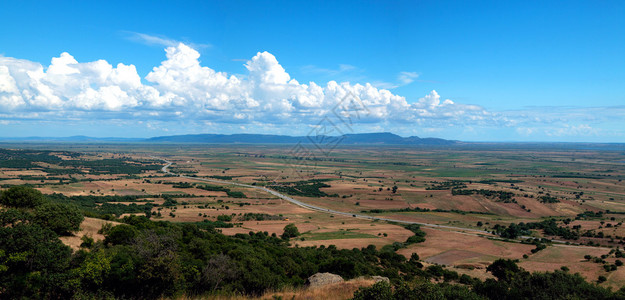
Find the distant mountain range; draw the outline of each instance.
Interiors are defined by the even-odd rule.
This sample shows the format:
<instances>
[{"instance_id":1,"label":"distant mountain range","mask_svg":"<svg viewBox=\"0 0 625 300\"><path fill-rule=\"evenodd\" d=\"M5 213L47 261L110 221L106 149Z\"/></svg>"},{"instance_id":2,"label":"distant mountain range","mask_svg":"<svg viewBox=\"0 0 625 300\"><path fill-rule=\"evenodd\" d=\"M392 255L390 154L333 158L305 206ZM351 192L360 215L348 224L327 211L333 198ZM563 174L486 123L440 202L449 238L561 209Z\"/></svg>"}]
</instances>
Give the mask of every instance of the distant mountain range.
<instances>
[{"instance_id":1,"label":"distant mountain range","mask_svg":"<svg viewBox=\"0 0 625 300\"><path fill-rule=\"evenodd\" d=\"M255 134L232 134L228 135L220 134L203 134L185 135L163 136L144 139L138 138L98 138L83 136L62 137L58 138L42 137L6 138L0 138L0 142L63 142L86 143L200 143L223 144L295 144L299 143L312 144L346 144L350 145L359 144L413 145L449 145L459 143L454 141L436 138L421 138L416 136L406 137L402 137L392 133L385 132L383 133L373 133L347 134L340 136L327 136L323 135L313 136L297 136L277 135Z\"/></svg>"},{"instance_id":2,"label":"distant mountain range","mask_svg":"<svg viewBox=\"0 0 625 300\"><path fill-rule=\"evenodd\" d=\"M219 144L238 143L268 143L273 144L277 143L284 144L309 143L329 144L333 143L348 144L383 144L406 145L445 145L457 143L454 141L436 138L420 138L416 136L406 137L406 138L390 133L386 132L384 133L375 133L347 134L340 136L327 136L323 135L311 136L297 136L275 135L251 134L233 134L229 135L213 134L183 135L156 137L145 140L146 142L161 143L215 143Z\"/></svg>"}]
</instances>

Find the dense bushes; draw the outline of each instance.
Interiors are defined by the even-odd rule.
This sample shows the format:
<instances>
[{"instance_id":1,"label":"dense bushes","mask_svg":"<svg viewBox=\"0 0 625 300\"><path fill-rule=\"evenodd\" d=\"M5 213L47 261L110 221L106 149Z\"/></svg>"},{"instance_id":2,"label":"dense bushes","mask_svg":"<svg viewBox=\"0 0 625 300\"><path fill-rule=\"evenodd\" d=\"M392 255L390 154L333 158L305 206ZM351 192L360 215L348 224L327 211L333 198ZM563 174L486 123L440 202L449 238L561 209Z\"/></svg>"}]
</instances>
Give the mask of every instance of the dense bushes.
<instances>
[{"instance_id":1,"label":"dense bushes","mask_svg":"<svg viewBox=\"0 0 625 300\"><path fill-rule=\"evenodd\" d=\"M337 194L330 195L320 190L320 188L331 187L331 186L323 182L328 180L315 179L317 180L300 181L287 183L283 183L271 185L267 186L267 187L277 191L283 193L296 196L315 197L338 197Z\"/></svg>"},{"instance_id":2,"label":"dense bushes","mask_svg":"<svg viewBox=\"0 0 625 300\"><path fill-rule=\"evenodd\" d=\"M86 169L91 174L124 174L128 175L139 174L147 170L159 170L162 166L159 162L153 161L138 161L127 158L121 159L101 159L97 160L85 159L81 159L82 154L73 152L57 151L56 152L39 150L16 150L0 149L0 167L7 168L32 169L39 169L45 172L49 175L70 174L76 174L85 173ZM59 155L72 158L73 159L61 159ZM36 162L45 163L45 167Z\"/></svg>"},{"instance_id":3,"label":"dense bushes","mask_svg":"<svg viewBox=\"0 0 625 300\"><path fill-rule=\"evenodd\" d=\"M156 205L152 203L140 204L132 203L128 204L114 203L115 202L134 202L141 201L141 196L97 196L93 195L73 196L68 196L58 193L51 194L45 196L46 198L52 202L75 205L86 215L92 217L103 217L106 215L113 215L120 216L125 213L149 213ZM175 200L171 199L166 194L163 206L168 206L168 201Z\"/></svg>"},{"instance_id":4,"label":"dense bushes","mask_svg":"<svg viewBox=\"0 0 625 300\"><path fill-rule=\"evenodd\" d=\"M72 275L66 272L71 265L72 253L71 249L62 243L58 236L60 234L67 234L71 231L77 230L83 217L76 209L63 205L46 202L41 193L29 187L19 186L10 189L2 193L2 203L7 206L18 207L0 210L0 298L7 299L30 298L70 298L74 291L69 279Z\"/></svg>"},{"instance_id":5,"label":"dense bushes","mask_svg":"<svg viewBox=\"0 0 625 300\"><path fill-rule=\"evenodd\" d=\"M505 191L490 190L480 189L479 190L475 189L452 189L452 195L471 195L476 194L484 196L488 198L496 199L499 203L499 201L506 203L516 202L513 198L515 195L514 193Z\"/></svg>"},{"instance_id":6,"label":"dense bushes","mask_svg":"<svg viewBox=\"0 0 625 300\"><path fill-rule=\"evenodd\" d=\"M483 282L477 282L474 286L474 291L478 294L485 296L491 299L624 299L625 295L622 290L614 294L609 290L585 281L579 274L571 274L564 271L544 272L530 273L517 266L514 261L500 259L496 261L488 268L498 280L488 279Z\"/></svg>"},{"instance_id":7,"label":"dense bushes","mask_svg":"<svg viewBox=\"0 0 625 300\"><path fill-rule=\"evenodd\" d=\"M194 224L178 224L166 222L154 222L144 217L132 216L122 219L125 224L103 228L105 242L85 243L91 251L80 250L72 254L70 249L61 243L56 232L31 219L35 216L27 211L9 209L0 212L0 218L6 226L0 227L0 289L2 298L62 298L82 297L150 298L169 297L183 294L196 295L215 292L226 293L233 292L258 295L269 289L302 285L307 277L319 271L336 273L348 278L364 275L384 274L386 269L399 279L399 270L405 274L415 275L419 270L414 264L404 264L405 258L395 253L382 253L371 247L360 250L340 250L335 247L310 248L292 248L282 239L259 232L228 237L209 229L203 230ZM61 210L45 209L52 214L61 214ZM290 228L286 228L289 234L297 234Z\"/></svg>"},{"instance_id":8,"label":"dense bushes","mask_svg":"<svg viewBox=\"0 0 625 300\"><path fill-rule=\"evenodd\" d=\"M102 231L106 239L102 242L85 242L82 246L90 248L73 252L61 242L51 222L42 222L37 215L43 212L52 219L62 220L59 215L67 213L60 204L44 204L33 209L19 209L11 208L0 211L0 298L14 299L27 298L108 298L147 299L191 297L216 293L259 295L266 291L304 284L306 278L317 272L332 272L348 279L365 275L380 275L389 277L393 286L383 283L357 291L355 299L520 299L561 299L567 298L622 299L623 292L614 293L585 281L578 275L572 275L561 271L531 274L518 267L514 261L498 260L487 269L499 280L489 279L483 282L435 265L422 270L418 255L413 255L410 260L396 253L392 247L379 250L373 245L361 249L341 250L334 247L290 247L286 240L260 232L225 236L208 227L204 229L195 224L180 224L161 221L155 222L143 216L129 216L120 220L125 224L104 227ZM409 225L408 229L415 233L415 242L422 240L424 234L417 225ZM290 236L297 236L297 227L288 225L284 230ZM443 279L444 283L431 283L431 278ZM450 284L458 281L465 285Z\"/></svg>"},{"instance_id":9,"label":"dense bushes","mask_svg":"<svg viewBox=\"0 0 625 300\"><path fill-rule=\"evenodd\" d=\"M238 220L243 221L248 221L252 220L256 221L273 220L282 220L286 219L283 216L279 215L272 215L264 213L245 213L245 214L239 217Z\"/></svg>"},{"instance_id":10,"label":"dense bushes","mask_svg":"<svg viewBox=\"0 0 625 300\"><path fill-rule=\"evenodd\" d=\"M426 187L426 190L448 190L465 188L467 187L465 183L461 181L457 181L453 180L454 181L449 181L441 182L433 181L431 186Z\"/></svg>"},{"instance_id":11,"label":"dense bushes","mask_svg":"<svg viewBox=\"0 0 625 300\"><path fill-rule=\"evenodd\" d=\"M71 232L79 230L80 225L84 218L80 212L76 207L69 205L57 203L46 203L37 207L34 213L33 222L41 225L51 230L60 235L67 235Z\"/></svg>"},{"instance_id":12,"label":"dense bushes","mask_svg":"<svg viewBox=\"0 0 625 300\"><path fill-rule=\"evenodd\" d=\"M41 192L32 188L25 186L15 186L3 191L0 195L0 204L10 207L27 208L33 208L41 204L45 201L45 198Z\"/></svg>"},{"instance_id":13,"label":"dense bushes","mask_svg":"<svg viewBox=\"0 0 625 300\"><path fill-rule=\"evenodd\" d=\"M89 169L89 173L97 175L104 174L121 174L130 175L139 174L149 170L159 170L163 167L157 162L144 162L127 159L111 159L89 160L83 159L85 160L63 160L57 164L60 166L73 169L74 173L82 173L81 169Z\"/></svg>"},{"instance_id":14,"label":"dense bushes","mask_svg":"<svg viewBox=\"0 0 625 300\"><path fill-rule=\"evenodd\" d=\"M247 198L247 197L243 192L237 191L226 191L227 195L232 198Z\"/></svg>"},{"instance_id":15,"label":"dense bushes","mask_svg":"<svg viewBox=\"0 0 625 300\"><path fill-rule=\"evenodd\" d=\"M409 224L411 225L406 225L405 228L413 232L414 234L413 236L409 237L405 243L405 244L410 245L408 244L421 243L425 241L425 239L426 233L420 229L420 226L416 224Z\"/></svg>"},{"instance_id":16,"label":"dense bushes","mask_svg":"<svg viewBox=\"0 0 625 300\"><path fill-rule=\"evenodd\" d=\"M502 237L513 239L523 235L530 235L530 230L540 229L543 230L545 235L561 237L565 239L576 240L580 237L579 233L566 227L558 226L556 219L548 219L540 222L518 223L512 223L507 227L498 224L494 226L494 232Z\"/></svg>"},{"instance_id":17,"label":"dense bushes","mask_svg":"<svg viewBox=\"0 0 625 300\"><path fill-rule=\"evenodd\" d=\"M473 300L484 299L486 298L473 292L465 286L446 284L420 283L411 287L406 284L401 284L394 289L388 283L381 281L369 287L359 289L354 295L354 300L385 300L424 299L458 299Z\"/></svg>"},{"instance_id":18,"label":"dense bushes","mask_svg":"<svg viewBox=\"0 0 625 300\"><path fill-rule=\"evenodd\" d=\"M517 266L516 261L499 259L487 268L498 280L488 279L483 282L479 280L463 281L467 285L436 284L420 281L413 283L400 282L393 288L388 283L380 282L368 287L359 289L354 295L354 299L362 300L423 299L551 299L625 299L625 294L623 288L615 293L609 290L585 281L579 274L570 274L564 271L559 271L540 273L530 273Z\"/></svg>"},{"instance_id":19,"label":"dense bushes","mask_svg":"<svg viewBox=\"0 0 625 300\"><path fill-rule=\"evenodd\" d=\"M561 202L555 197L549 196L542 196L538 198L541 203L557 203Z\"/></svg>"},{"instance_id":20,"label":"dense bushes","mask_svg":"<svg viewBox=\"0 0 625 300\"><path fill-rule=\"evenodd\" d=\"M25 169L37 167L37 165L32 162L42 162L54 164L59 162L62 160L57 156L53 155L51 151L23 150L18 150L0 149L0 167L5 168L18 168ZM70 154L69 152L61 154L67 155Z\"/></svg>"},{"instance_id":21,"label":"dense bushes","mask_svg":"<svg viewBox=\"0 0 625 300\"><path fill-rule=\"evenodd\" d=\"M25 224L21 223L14 226L0 228L0 270L2 270L0 278L0 297L4 299L37 298L68 298L73 291L66 280L71 276L67 271L70 266L72 254L70 248L62 243L56 234L51 230L35 224Z\"/></svg>"},{"instance_id":22,"label":"dense bushes","mask_svg":"<svg viewBox=\"0 0 625 300\"><path fill-rule=\"evenodd\" d=\"M494 215L494 213L489 212L469 211L465 211L454 209L449 210L443 209L437 209L439 208L433 209L416 207L412 208L408 207L407 208L389 209L380 209L362 210L361 213L376 213L399 212L447 212L456 213L464 215L468 213L472 214L489 215Z\"/></svg>"}]
</instances>

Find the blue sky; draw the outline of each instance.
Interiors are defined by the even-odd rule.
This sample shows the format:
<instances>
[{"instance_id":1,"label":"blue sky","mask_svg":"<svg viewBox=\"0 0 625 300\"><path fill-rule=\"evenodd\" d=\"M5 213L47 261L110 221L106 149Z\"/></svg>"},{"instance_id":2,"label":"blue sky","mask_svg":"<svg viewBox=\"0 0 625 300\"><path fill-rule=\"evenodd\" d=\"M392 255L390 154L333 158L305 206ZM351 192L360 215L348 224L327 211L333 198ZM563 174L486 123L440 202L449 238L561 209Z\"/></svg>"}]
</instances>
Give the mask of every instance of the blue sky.
<instances>
[{"instance_id":1,"label":"blue sky","mask_svg":"<svg viewBox=\"0 0 625 300\"><path fill-rule=\"evenodd\" d=\"M347 127L335 128L342 132L390 131L405 136L416 135L475 141L562 141L625 142L625 1L274 1L183 1L76 2L72 1L6 1L0 5L0 136L63 136L76 135L138 137L193 133L242 133L307 134L332 113L332 108L351 95L367 109Z\"/></svg>"}]
</instances>

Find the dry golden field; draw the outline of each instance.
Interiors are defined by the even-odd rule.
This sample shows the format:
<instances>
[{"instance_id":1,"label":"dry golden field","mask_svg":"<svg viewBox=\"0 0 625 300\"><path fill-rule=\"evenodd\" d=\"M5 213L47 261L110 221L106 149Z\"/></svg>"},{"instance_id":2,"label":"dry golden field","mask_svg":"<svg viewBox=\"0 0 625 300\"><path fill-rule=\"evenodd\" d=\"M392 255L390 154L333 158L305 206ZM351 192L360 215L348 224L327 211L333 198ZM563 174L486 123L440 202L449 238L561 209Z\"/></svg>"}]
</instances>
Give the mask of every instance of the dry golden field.
<instances>
[{"instance_id":1,"label":"dry golden field","mask_svg":"<svg viewBox=\"0 0 625 300\"><path fill-rule=\"evenodd\" d=\"M400 224L329 214L300 207L260 190L226 184L200 182L196 178L207 178L267 187L287 194L304 203L339 211L414 222L452 226L456 229L443 229L424 226L427 241L398 250L407 257L417 252L425 263L443 265L459 272L482 278L489 277L484 268L498 258L519 259L522 267L531 271L548 271L566 267L592 281L604 274L609 280L602 284L616 288L625 283L625 270L605 272L601 264L587 261L584 256L608 255L605 262L613 263L616 259L610 250L624 247L625 230L621 225L625 218L625 154L617 151L566 149L500 149L461 147L452 149L369 146L340 147L314 161L302 161L293 156L288 146L246 145L191 145L182 147L174 145L76 145L70 151L83 153L78 159L67 154L64 145L31 145L32 148L45 147L52 149L59 162L36 162L30 168L0 167L0 185L31 184L45 194L59 193L68 196L120 196L131 197L107 203L123 207L152 205L147 211L154 220L178 222L216 222L225 215L233 226L219 229L227 235L261 231L280 235L287 224L295 223L302 235L290 243L295 247L331 245L346 249L360 248L375 244L378 248L397 242L403 242L413 234ZM506 226L512 223L540 222L553 217L559 226L578 232L582 237L568 241L536 229L529 233L533 236L561 240L536 253L531 252L535 245L500 240L495 235L474 230L492 231L495 225ZM73 168L61 162L108 160L116 164L153 167L132 174L79 167ZM65 237L63 241L77 250L82 234L98 240L103 238L97 231L105 221L87 217L76 237ZM478 193L454 195L453 189L510 193L512 198L506 200ZM152 155L173 162L170 171L192 177L183 178L166 174L159 170L165 164ZM145 210L119 212L118 217L130 214L145 215ZM585 212L602 212L601 216L578 217ZM265 219L245 219L246 214L263 215ZM105 209L105 203L95 203L91 210ZM556 200L551 203L542 201L543 197ZM290 296L289 292L279 292L283 296ZM594 246L574 246L590 243Z\"/></svg>"}]
</instances>

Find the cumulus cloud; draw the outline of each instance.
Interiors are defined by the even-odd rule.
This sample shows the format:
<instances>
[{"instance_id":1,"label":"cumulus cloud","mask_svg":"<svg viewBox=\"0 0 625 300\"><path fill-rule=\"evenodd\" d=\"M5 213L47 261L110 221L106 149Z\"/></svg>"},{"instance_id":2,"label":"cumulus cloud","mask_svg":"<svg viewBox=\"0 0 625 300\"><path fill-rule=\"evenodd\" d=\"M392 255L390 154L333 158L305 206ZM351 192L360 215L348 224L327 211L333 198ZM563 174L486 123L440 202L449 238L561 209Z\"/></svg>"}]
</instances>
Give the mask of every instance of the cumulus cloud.
<instances>
[{"instance_id":1,"label":"cumulus cloud","mask_svg":"<svg viewBox=\"0 0 625 300\"><path fill-rule=\"evenodd\" d=\"M165 50L167 58L142 79L133 65L118 64L114 66L106 61L79 62L67 52L53 58L47 67L35 62L0 55L0 117L6 119L50 118L60 120L67 118L128 119L148 121L153 120L189 120L210 122L216 124L261 124L276 126L287 124L316 124L346 99L352 97L366 109L355 122L364 124L383 123L416 124L459 124L492 122L496 117L479 106L461 104L442 99L437 92L433 91L416 101L409 102L403 97L369 83L359 84L331 81L323 86L314 82L302 83L291 77L270 52L259 52L244 64L248 74L237 76L217 71L200 64L200 53L182 42L172 46L170 40L154 40L155 43L170 45ZM404 84L412 82L419 75L404 71L398 78Z\"/></svg>"}]
</instances>

